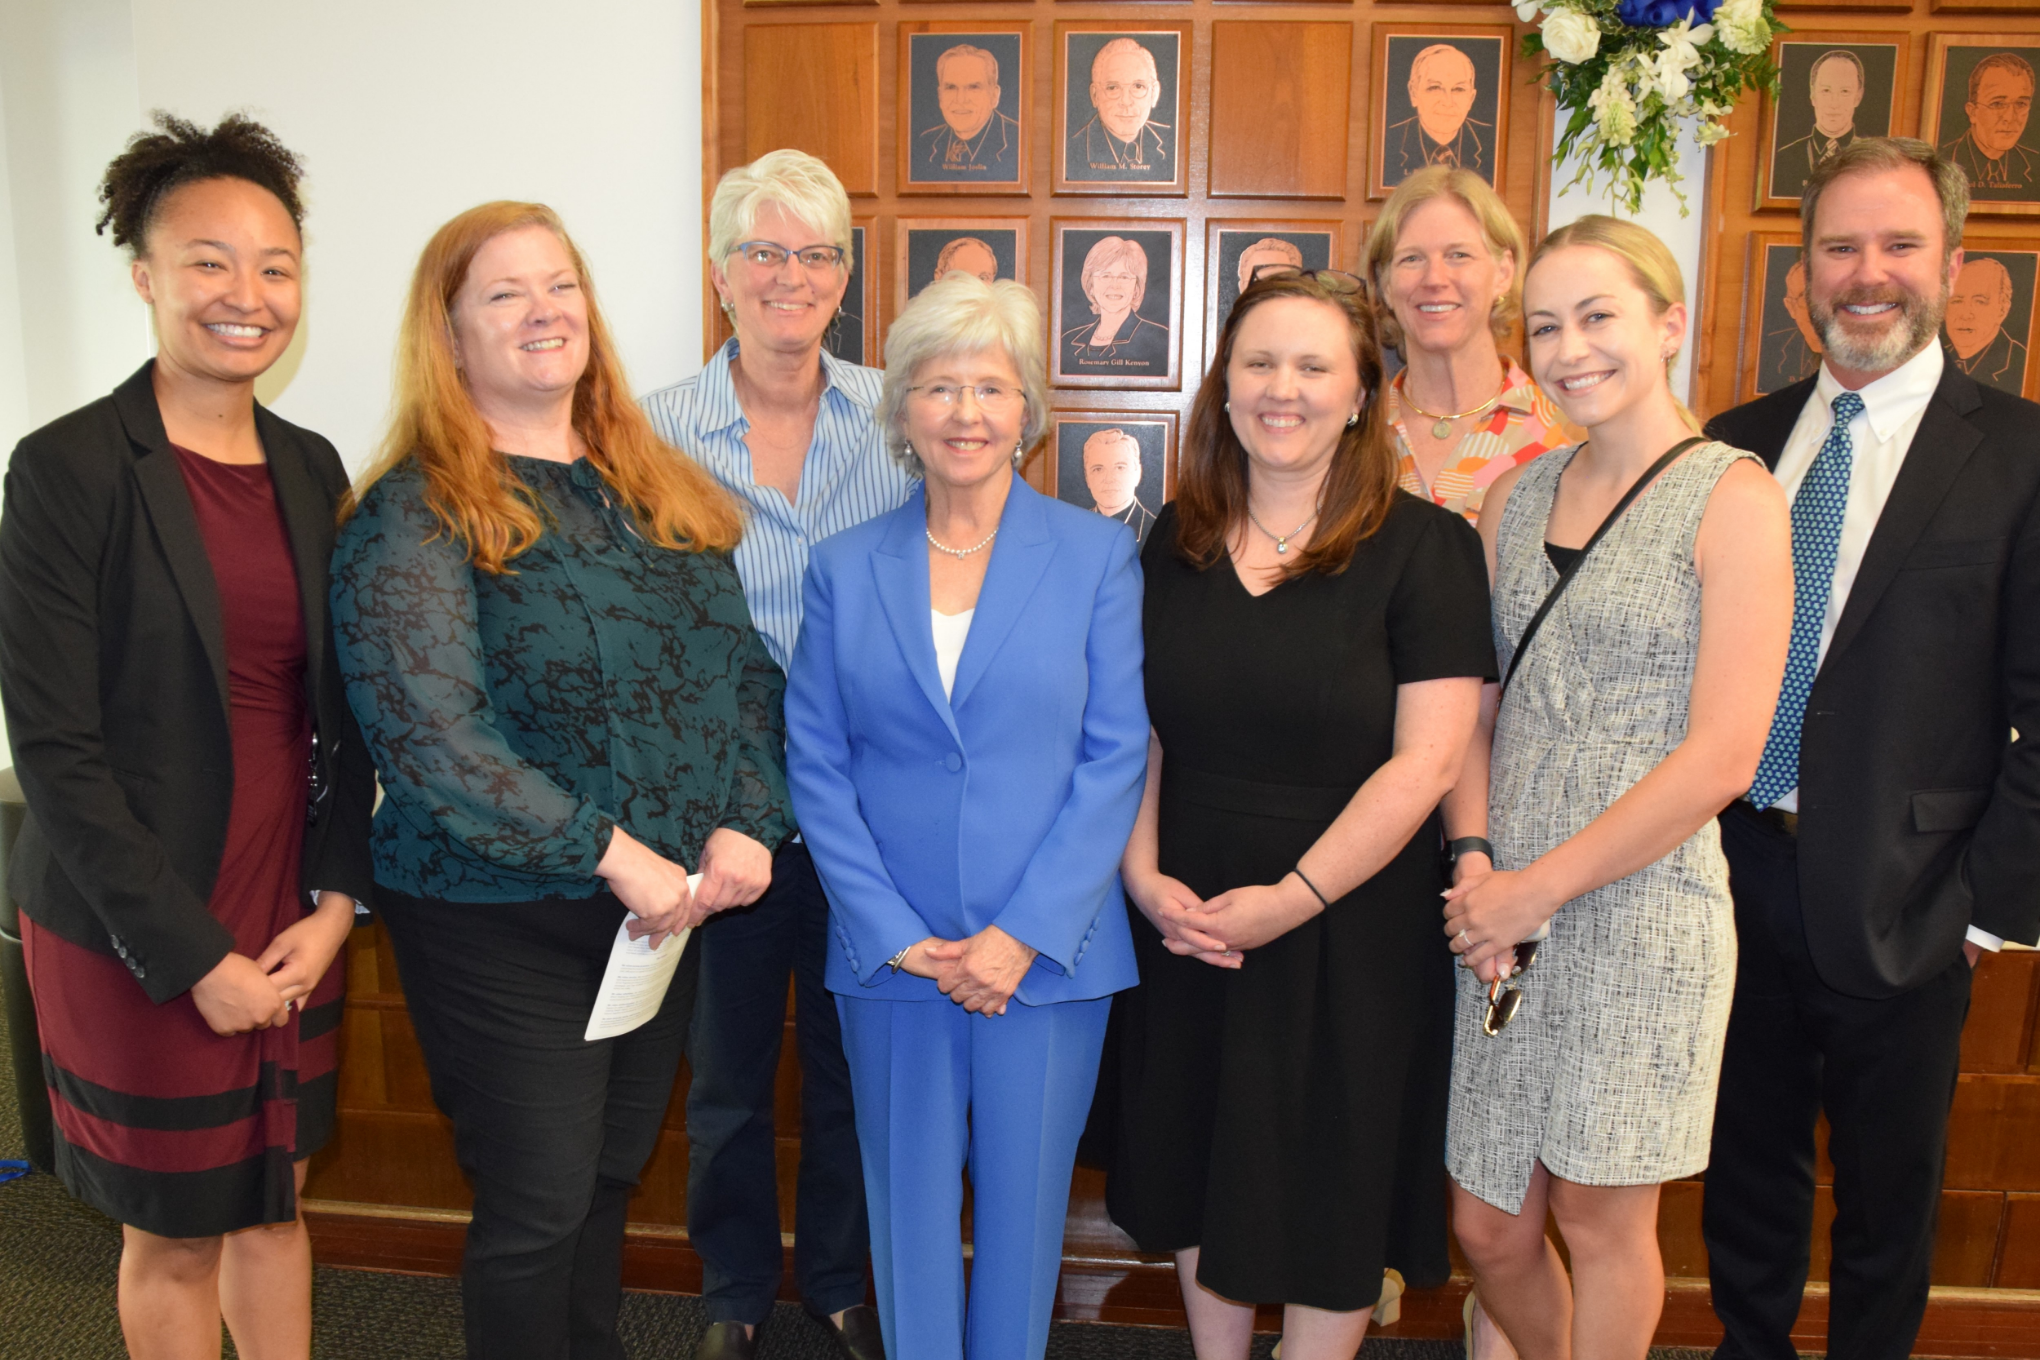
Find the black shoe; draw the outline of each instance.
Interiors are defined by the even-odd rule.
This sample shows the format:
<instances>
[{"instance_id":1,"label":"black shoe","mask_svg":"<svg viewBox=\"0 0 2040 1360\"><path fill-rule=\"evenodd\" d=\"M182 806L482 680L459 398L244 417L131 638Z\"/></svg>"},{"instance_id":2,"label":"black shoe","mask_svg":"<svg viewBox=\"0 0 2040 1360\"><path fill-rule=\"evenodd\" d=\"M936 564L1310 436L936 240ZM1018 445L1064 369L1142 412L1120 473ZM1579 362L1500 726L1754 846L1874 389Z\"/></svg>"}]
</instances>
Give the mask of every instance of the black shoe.
<instances>
[{"instance_id":1,"label":"black shoe","mask_svg":"<svg viewBox=\"0 0 2040 1360\"><path fill-rule=\"evenodd\" d=\"M694 1352L694 1360L753 1360L756 1350L755 1337L747 1335L745 1324L733 1321L725 1321L712 1324L703 1335Z\"/></svg>"},{"instance_id":2,"label":"black shoe","mask_svg":"<svg viewBox=\"0 0 2040 1360\"><path fill-rule=\"evenodd\" d=\"M885 1353L878 1315L870 1305L856 1304L845 1310L840 1329L827 1314L815 1315L817 1321L831 1336L839 1353L847 1360L885 1360Z\"/></svg>"}]
</instances>

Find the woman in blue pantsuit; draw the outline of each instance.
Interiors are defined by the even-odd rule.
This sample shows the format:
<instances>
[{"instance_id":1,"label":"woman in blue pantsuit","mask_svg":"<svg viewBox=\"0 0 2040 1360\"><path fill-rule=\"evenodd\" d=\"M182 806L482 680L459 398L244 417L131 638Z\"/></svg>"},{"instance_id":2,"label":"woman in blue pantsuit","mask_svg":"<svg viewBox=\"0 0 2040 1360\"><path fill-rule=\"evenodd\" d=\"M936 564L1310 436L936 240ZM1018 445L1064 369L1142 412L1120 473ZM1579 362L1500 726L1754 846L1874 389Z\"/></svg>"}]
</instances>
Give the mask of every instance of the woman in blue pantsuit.
<instances>
[{"instance_id":1,"label":"woman in blue pantsuit","mask_svg":"<svg viewBox=\"0 0 2040 1360\"><path fill-rule=\"evenodd\" d=\"M800 823L832 905L827 986L838 995L865 1173L880 1316L890 1360L1038 1360L1046 1348L1071 1171L1098 1069L1111 994L1137 981L1117 867L1141 800L1149 734L1141 683L1140 576L1133 533L1121 522L1038 495L1016 476L1016 465L1047 424L1040 306L1024 286L953 274L921 292L890 330L880 421L896 456L925 482L903 507L818 544L805 579L805 619L788 680L789 779ZM966 1310L959 1218L966 1167L974 1190L974 1271Z\"/></svg>"}]
</instances>

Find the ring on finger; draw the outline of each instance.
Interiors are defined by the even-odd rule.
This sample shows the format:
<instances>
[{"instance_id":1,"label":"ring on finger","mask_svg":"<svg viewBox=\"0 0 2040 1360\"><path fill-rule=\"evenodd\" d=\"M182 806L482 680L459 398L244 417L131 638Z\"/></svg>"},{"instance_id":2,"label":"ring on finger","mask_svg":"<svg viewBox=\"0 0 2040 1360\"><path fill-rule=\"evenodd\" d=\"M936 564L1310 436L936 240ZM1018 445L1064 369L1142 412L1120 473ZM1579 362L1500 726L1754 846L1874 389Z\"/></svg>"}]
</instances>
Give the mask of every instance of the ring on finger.
<instances>
[{"instance_id":1,"label":"ring on finger","mask_svg":"<svg viewBox=\"0 0 2040 1360\"><path fill-rule=\"evenodd\" d=\"M1463 928L1458 934L1457 938L1465 948L1470 949L1472 945L1467 929Z\"/></svg>"}]
</instances>

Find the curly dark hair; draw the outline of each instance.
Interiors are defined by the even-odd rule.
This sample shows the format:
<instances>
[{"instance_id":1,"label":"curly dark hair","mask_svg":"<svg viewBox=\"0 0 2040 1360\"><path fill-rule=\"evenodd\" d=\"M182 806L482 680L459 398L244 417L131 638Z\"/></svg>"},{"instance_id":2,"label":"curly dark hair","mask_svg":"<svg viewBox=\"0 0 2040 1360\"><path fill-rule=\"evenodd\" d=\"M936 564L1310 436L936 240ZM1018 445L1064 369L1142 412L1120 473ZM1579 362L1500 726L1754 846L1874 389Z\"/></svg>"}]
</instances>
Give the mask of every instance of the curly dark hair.
<instances>
[{"instance_id":1,"label":"curly dark hair","mask_svg":"<svg viewBox=\"0 0 2040 1360\"><path fill-rule=\"evenodd\" d=\"M145 250L147 233L166 195L178 186L210 179L236 177L272 192L301 231L304 209L297 189L303 172L301 162L267 127L241 114L229 114L211 131L159 109L151 114L157 132L137 132L107 168L98 193L103 209L95 230L103 236L111 225L113 242L138 256Z\"/></svg>"}]
</instances>

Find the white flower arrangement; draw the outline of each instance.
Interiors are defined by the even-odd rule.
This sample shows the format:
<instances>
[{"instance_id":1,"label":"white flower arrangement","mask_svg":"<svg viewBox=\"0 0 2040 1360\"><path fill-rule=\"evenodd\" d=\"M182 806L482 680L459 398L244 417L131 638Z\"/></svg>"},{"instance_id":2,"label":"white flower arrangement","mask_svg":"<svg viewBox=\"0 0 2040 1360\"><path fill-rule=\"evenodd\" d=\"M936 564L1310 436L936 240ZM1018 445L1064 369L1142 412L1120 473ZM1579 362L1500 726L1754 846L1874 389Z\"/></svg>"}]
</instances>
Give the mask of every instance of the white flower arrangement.
<instances>
[{"instance_id":1,"label":"white flower arrangement","mask_svg":"<svg viewBox=\"0 0 2040 1360\"><path fill-rule=\"evenodd\" d=\"M1699 145L1709 146L1730 134L1722 120L1744 90L1775 90L1777 74L1768 54L1773 35L1784 30L1776 21L1772 0L1516 0L1518 17L1540 27L1524 39L1525 57L1547 56L1545 78L1567 120L1558 142L1579 166L1572 182L1592 190L1598 176L1606 175L1611 194L1633 212L1639 210L1646 181L1657 178L1668 184L1688 211L1675 162L1680 126L1691 122Z\"/></svg>"}]
</instances>

